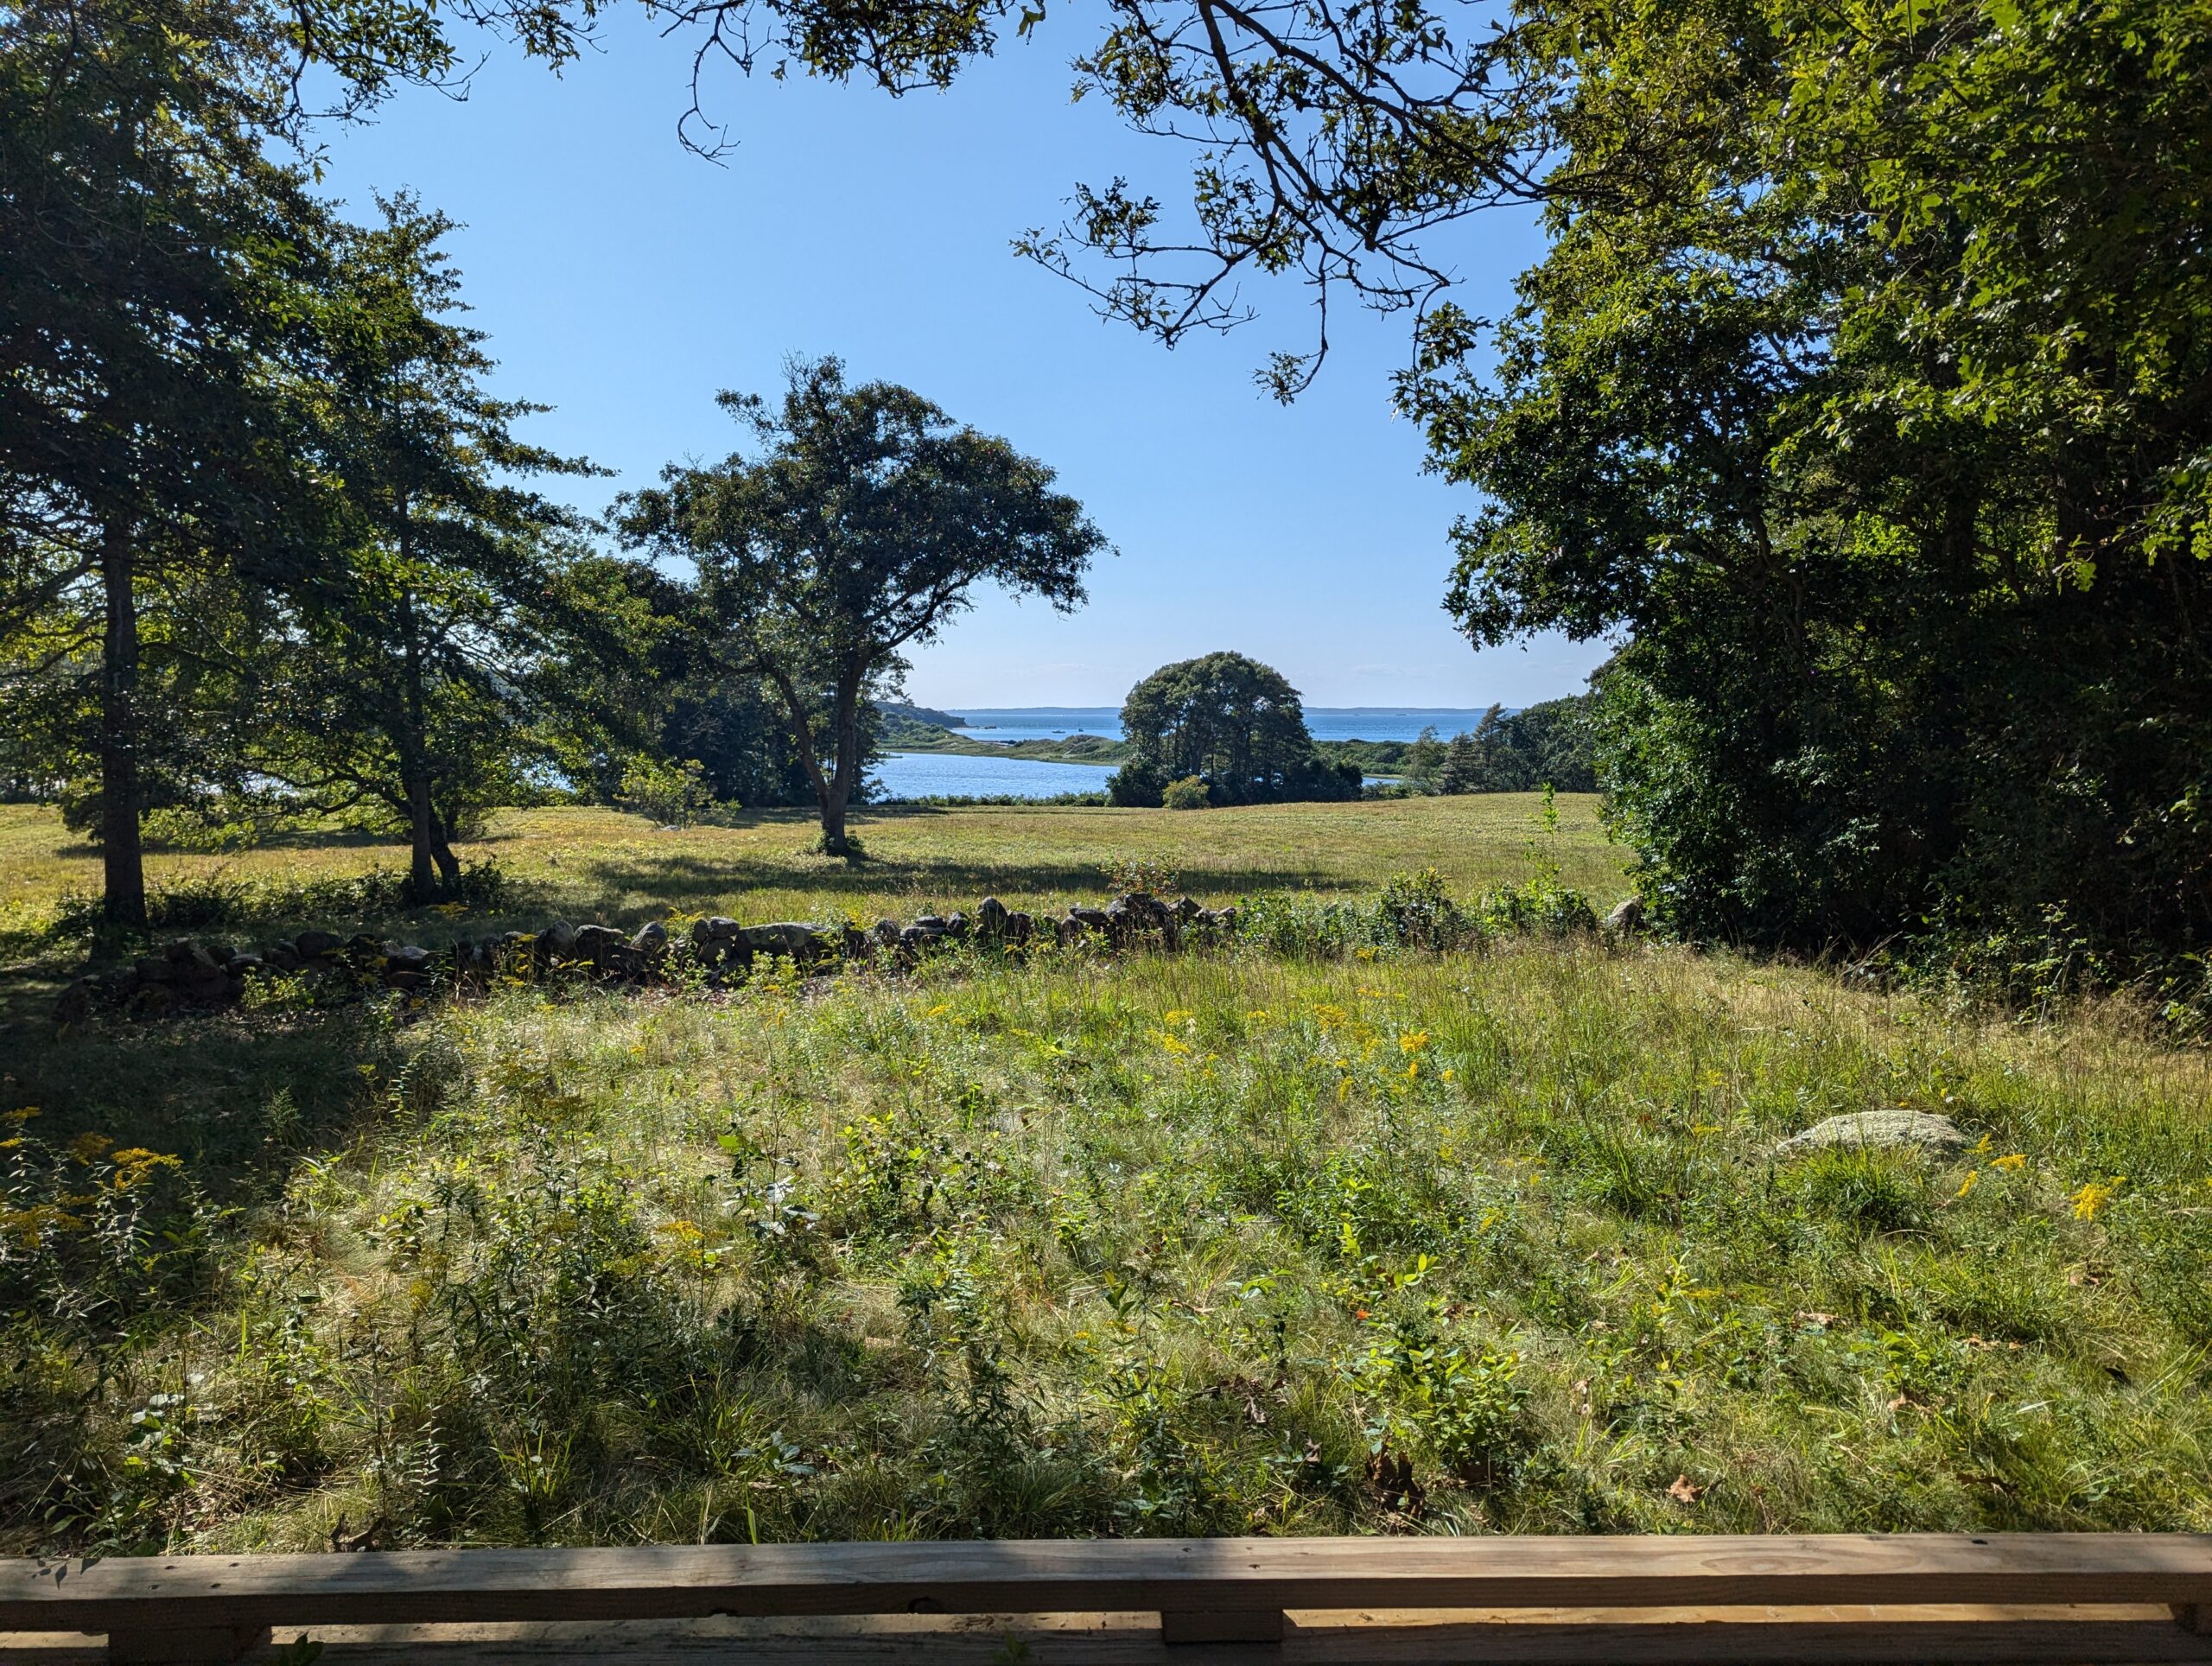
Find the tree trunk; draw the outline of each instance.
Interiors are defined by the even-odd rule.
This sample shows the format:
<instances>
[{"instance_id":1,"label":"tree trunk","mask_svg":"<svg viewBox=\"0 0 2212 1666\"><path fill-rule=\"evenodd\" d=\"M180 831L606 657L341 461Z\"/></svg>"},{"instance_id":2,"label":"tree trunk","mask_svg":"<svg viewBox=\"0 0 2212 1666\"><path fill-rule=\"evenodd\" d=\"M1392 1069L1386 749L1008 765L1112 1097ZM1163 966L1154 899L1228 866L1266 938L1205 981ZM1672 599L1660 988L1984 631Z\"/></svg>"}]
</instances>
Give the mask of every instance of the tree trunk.
<instances>
[{"instance_id":1,"label":"tree trunk","mask_svg":"<svg viewBox=\"0 0 2212 1666\"><path fill-rule=\"evenodd\" d=\"M140 655L130 528L111 521L103 527L101 561L105 623L100 690L99 752L105 917L113 923L143 928L148 924L140 823L140 779L136 698Z\"/></svg>"},{"instance_id":2,"label":"tree trunk","mask_svg":"<svg viewBox=\"0 0 2212 1666\"><path fill-rule=\"evenodd\" d=\"M821 789L824 853L848 859L855 854L847 831L847 811L858 775L857 709L859 702L859 673L840 680L833 717L836 750L833 773Z\"/></svg>"},{"instance_id":3,"label":"tree trunk","mask_svg":"<svg viewBox=\"0 0 2212 1666\"><path fill-rule=\"evenodd\" d=\"M438 829L431 793L426 732L426 703L411 595L402 590L398 610L403 646L403 712L398 746L403 781L409 809L410 852L408 900L417 905L435 900L440 893L434 850Z\"/></svg>"},{"instance_id":4,"label":"tree trunk","mask_svg":"<svg viewBox=\"0 0 2212 1666\"><path fill-rule=\"evenodd\" d=\"M433 862L434 818L429 784L417 759L405 768L405 785L409 811L410 847L408 900L415 904L434 900L439 889Z\"/></svg>"},{"instance_id":5,"label":"tree trunk","mask_svg":"<svg viewBox=\"0 0 2212 1666\"><path fill-rule=\"evenodd\" d=\"M850 795L851 780L844 767L844 721L847 712L847 695L841 685L835 722L838 725L837 759L833 773L824 775L814 749L812 727L795 678L780 667L770 663L761 668L775 684L784 700L799 758L817 793L823 852L845 858L852 854L846 830L846 806Z\"/></svg>"},{"instance_id":6,"label":"tree trunk","mask_svg":"<svg viewBox=\"0 0 2212 1666\"><path fill-rule=\"evenodd\" d=\"M429 852L436 866L442 888L449 892L458 882L461 874L461 862L450 846L454 818L434 812Z\"/></svg>"}]
</instances>

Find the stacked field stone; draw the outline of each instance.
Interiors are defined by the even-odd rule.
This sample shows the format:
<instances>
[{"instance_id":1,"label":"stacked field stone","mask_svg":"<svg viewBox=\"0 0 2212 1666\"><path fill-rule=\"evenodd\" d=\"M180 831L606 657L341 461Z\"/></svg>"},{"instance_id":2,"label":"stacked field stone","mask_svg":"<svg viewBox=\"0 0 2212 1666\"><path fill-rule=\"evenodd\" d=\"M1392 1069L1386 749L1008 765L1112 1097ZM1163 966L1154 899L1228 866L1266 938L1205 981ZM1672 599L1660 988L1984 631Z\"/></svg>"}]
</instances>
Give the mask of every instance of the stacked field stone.
<instances>
[{"instance_id":1,"label":"stacked field stone","mask_svg":"<svg viewBox=\"0 0 2212 1666\"><path fill-rule=\"evenodd\" d=\"M435 949L359 934L348 938L318 929L244 951L216 940L175 939L159 952L87 974L68 986L56 1003L56 1021L77 1024L102 1013L147 1020L242 1003L251 980L278 975L301 979L322 1000L360 996L379 990L423 995L442 988L481 990L499 977L529 982L576 976L613 985L658 985L694 970L715 985L741 979L759 959L785 959L810 972L847 962L911 968L926 955L955 944L1010 953L1090 942L1117 951L1148 948L1171 952L1234 935L1236 909L1207 909L1185 896L1171 905L1143 893L1129 893L1101 908L1073 907L1063 917L1040 919L986 897L972 914L921 915L905 926L887 917L869 928L793 921L747 925L721 915L700 919L680 942L656 920L629 934L608 925L555 920L537 932L512 932Z\"/></svg>"}]
</instances>

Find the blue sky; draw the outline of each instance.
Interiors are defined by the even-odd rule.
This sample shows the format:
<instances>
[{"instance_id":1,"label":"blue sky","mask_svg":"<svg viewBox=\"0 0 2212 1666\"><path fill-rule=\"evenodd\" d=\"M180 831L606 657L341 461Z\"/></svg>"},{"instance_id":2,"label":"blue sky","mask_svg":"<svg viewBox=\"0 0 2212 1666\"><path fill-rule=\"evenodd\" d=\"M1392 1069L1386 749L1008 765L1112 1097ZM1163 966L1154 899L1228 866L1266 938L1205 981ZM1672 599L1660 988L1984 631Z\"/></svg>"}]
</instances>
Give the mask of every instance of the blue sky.
<instances>
[{"instance_id":1,"label":"blue sky","mask_svg":"<svg viewBox=\"0 0 2212 1666\"><path fill-rule=\"evenodd\" d=\"M898 380L1052 465L1119 549L1094 572L1089 605L1069 618L990 595L916 657L908 691L932 705L1111 704L1160 663L1228 647L1274 664L1316 705L1512 706L1577 690L1603 650L1554 640L1475 654L1438 607L1451 562L1446 529L1472 496L1421 474L1420 436L1388 408L1388 378L1407 353L1406 322L1336 310L1331 359L1319 385L1287 410L1260 392L1250 374L1272 350L1305 347L1313 323L1302 290L1251 291L1258 322L1170 351L1093 315L1076 288L1011 255L1009 240L1033 225L1057 224L1073 182L1125 175L1173 204L1184 200L1186 155L1128 132L1102 104L1070 102L1069 29L1006 49L946 92L891 99L861 86L728 78L710 84L735 147L718 166L680 148L674 124L689 102L690 53L619 11L602 49L556 76L507 49L491 50L464 103L417 89L387 105L373 124L330 134L325 188L368 214L373 193L407 187L466 225L450 244L500 367L499 391L556 406L527 432L616 471L576 496L593 512L672 460L720 458L740 436L713 401L718 388L774 391L787 354L839 354L855 378ZM1456 249L1465 305L1494 315L1538 245L1531 226L1500 215L1486 220Z\"/></svg>"}]
</instances>

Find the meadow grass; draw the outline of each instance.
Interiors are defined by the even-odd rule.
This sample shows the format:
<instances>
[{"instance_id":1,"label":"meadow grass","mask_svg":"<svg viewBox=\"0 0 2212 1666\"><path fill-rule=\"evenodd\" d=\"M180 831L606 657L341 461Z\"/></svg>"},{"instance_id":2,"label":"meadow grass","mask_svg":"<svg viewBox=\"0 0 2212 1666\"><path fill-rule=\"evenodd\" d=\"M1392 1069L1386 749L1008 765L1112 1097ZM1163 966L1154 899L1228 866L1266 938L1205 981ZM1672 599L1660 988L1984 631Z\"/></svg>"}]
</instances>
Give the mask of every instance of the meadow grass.
<instances>
[{"instance_id":1,"label":"meadow grass","mask_svg":"<svg viewBox=\"0 0 2212 1666\"><path fill-rule=\"evenodd\" d=\"M51 1099L10 1148L0 1528L5 1548L558 1542L1116 1533L2209 1528L2212 1063L2147 1040L2116 1011L2018 1026L1844 986L1831 975L1657 947L1505 936L1479 951L1359 951L1319 961L1259 948L1113 961L1071 951L1024 966L962 952L907 976L764 977L727 995L510 989L474 1002L307 1015L270 1011L57 1038L20 1060L9 1091ZM1956 1163L1853 1151L1778 1161L1776 1140L1829 1114L1894 1102L1947 1111L1979 1142Z\"/></svg>"},{"instance_id":2,"label":"meadow grass","mask_svg":"<svg viewBox=\"0 0 2212 1666\"><path fill-rule=\"evenodd\" d=\"M626 925L672 912L721 912L750 922L968 908L994 890L1013 906L1053 909L1102 899L1104 866L1135 858L1174 870L1183 888L1210 904L1256 891L1355 892L1372 887L1392 872L1434 868L1456 892L1471 892L1528 874L1541 799L1530 793L1249 807L1194 812L1081 807L880 808L856 812L852 823L868 859L851 865L810 849L819 832L809 812L776 810L734 816L730 824L664 829L617 810L566 808L499 811L481 840L458 847L464 862L495 863L507 879L506 915L537 925L549 911ZM351 923L305 916L292 897L313 902L365 874L404 870L404 848L338 830L302 832L270 844L236 851L156 851L147 862L154 896L234 893L250 922L276 929ZM51 809L0 805L0 947L33 953L71 899L90 900L100 888L98 850L69 835ZM1624 853L1603 837L1593 795L1560 795L1557 836L1544 839L1566 881L1607 900L1625 893ZM461 929L434 910L386 914L432 942Z\"/></svg>"}]
</instances>

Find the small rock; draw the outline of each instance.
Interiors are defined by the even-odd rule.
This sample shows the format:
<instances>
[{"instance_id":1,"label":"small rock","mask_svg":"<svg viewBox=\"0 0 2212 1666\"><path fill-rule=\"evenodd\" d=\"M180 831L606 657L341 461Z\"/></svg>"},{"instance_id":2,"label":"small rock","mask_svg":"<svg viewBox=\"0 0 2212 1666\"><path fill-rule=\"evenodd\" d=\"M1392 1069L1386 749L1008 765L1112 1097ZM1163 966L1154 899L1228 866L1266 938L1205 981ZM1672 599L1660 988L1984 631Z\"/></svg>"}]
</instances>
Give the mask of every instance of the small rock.
<instances>
[{"instance_id":1,"label":"small rock","mask_svg":"<svg viewBox=\"0 0 2212 1666\"><path fill-rule=\"evenodd\" d=\"M1955 1155L1972 1142L1949 1117L1903 1107L1891 1107L1831 1117L1777 1144L1774 1154L1784 1157L1802 1155L1820 1148L1844 1146L1887 1148L1916 1147L1943 1158Z\"/></svg>"},{"instance_id":2,"label":"small rock","mask_svg":"<svg viewBox=\"0 0 2212 1666\"><path fill-rule=\"evenodd\" d=\"M665 925L658 921L647 921L632 938L630 946L639 953L650 957L658 955L665 950L670 938Z\"/></svg>"},{"instance_id":3,"label":"small rock","mask_svg":"<svg viewBox=\"0 0 2212 1666\"><path fill-rule=\"evenodd\" d=\"M1645 921L1644 907L1640 897L1631 896L1622 900L1610 912L1604 922L1604 929L1609 935L1622 937L1636 935L1643 930Z\"/></svg>"},{"instance_id":4,"label":"small rock","mask_svg":"<svg viewBox=\"0 0 2212 1666\"><path fill-rule=\"evenodd\" d=\"M313 929L300 932L293 941L294 951L304 960L312 960L334 953L341 944L342 939L334 933L324 930Z\"/></svg>"},{"instance_id":5,"label":"small rock","mask_svg":"<svg viewBox=\"0 0 2212 1666\"><path fill-rule=\"evenodd\" d=\"M387 970L418 973L426 971L432 957L430 950L416 945L395 944L386 945L385 955Z\"/></svg>"},{"instance_id":6,"label":"small rock","mask_svg":"<svg viewBox=\"0 0 2212 1666\"><path fill-rule=\"evenodd\" d=\"M86 1021L92 1015L95 987L90 977L79 977L67 987L57 1001L54 1015L56 1024L73 1025Z\"/></svg>"}]
</instances>

